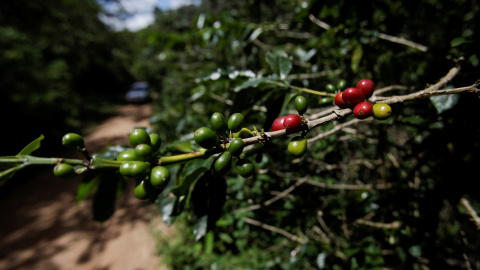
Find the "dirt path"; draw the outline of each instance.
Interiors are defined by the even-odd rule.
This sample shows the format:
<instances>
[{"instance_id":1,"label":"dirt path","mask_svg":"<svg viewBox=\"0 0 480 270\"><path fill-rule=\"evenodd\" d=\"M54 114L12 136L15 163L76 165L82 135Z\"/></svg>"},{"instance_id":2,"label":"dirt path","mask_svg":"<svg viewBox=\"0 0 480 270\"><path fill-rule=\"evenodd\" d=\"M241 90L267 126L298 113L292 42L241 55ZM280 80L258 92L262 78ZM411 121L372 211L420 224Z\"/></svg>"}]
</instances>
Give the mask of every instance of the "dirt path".
<instances>
[{"instance_id":1,"label":"dirt path","mask_svg":"<svg viewBox=\"0 0 480 270\"><path fill-rule=\"evenodd\" d=\"M81 270L99 269L97 270L150 270L165 269L155 251L155 241L152 235L152 230L168 233L172 230L165 226L160 220L154 207L133 197L133 181L128 181L127 190L117 201L117 209L113 217L103 224L92 221L89 200L76 205L75 196L79 179L63 180L53 177L50 169L43 171L37 179L29 180L28 185L22 185L0 198L0 269L41 269L54 270L58 269ZM128 144L128 135L134 126L149 126L151 107L147 105L129 105L121 107L116 115L103 123L91 134L85 137L86 145L91 152L97 151L108 144ZM15 181L21 181L22 174L17 174Z\"/></svg>"}]
</instances>

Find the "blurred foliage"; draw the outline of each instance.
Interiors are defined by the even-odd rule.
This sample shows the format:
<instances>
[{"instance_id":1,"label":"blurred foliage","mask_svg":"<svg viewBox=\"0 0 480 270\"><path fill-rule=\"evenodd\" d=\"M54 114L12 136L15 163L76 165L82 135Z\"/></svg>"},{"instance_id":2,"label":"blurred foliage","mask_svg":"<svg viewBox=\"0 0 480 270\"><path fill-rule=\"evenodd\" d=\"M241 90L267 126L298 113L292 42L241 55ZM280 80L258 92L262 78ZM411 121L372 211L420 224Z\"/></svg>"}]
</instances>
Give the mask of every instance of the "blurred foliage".
<instances>
[{"instance_id":1,"label":"blurred foliage","mask_svg":"<svg viewBox=\"0 0 480 270\"><path fill-rule=\"evenodd\" d=\"M134 79L127 68L128 64L120 52L125 50L122 46L126 43L121 37L107 28L97 17L102 8L94 1L82 1L63 0L59 1L1 1L0 6L0 79L2 93L0 108L4 127L9 127L8 132L2 132L1 139L12 142L1 149L6 154L20 150L12 148L17 144L22 145L40 134L45 134L47 141L58 142L66 130L80 132L102 118L112 110L112 106L121 102L125 92ZM47 143L53 146L58 143Z\"/></svg>"},{"instance_id":2,"label":"blurred foliage","mask_svg":"<svg viewBox=\"0 0 480 270\"><path fill-rule=\"evenodd\" d=\"M475 112L480 104L477 96L465 94L444 99L420 100L393 106L394 115L390 120L358 123L355 132L342 131L309 144L307 154L299 160L285 154L288 137L248 153L258 169L256 176L245 179L232 172L226 176L227 198L222 215L211 230L202 229L207 220L198 219L189 194L176 197L164 196L159 198L159 208L168 224L176 221L177 234L174 239L159 236L159 249L173 269L377 269L464 268L467 262L473 267L479 265L477 231L458 199L468 197L478 210L478 195L474 188L475 165L479 160L480 127ZM472 1L289 1L238 1L204 1L200 7L190 6L167 12L157 11L155 24L139 32L137 37L143 45L135 66L136 70L149 70L148 81L157 82L158 95L151 120L156 130L169 145L162 154L169 155L195 149L191 133L201 126L208 126L210 114L218 111L228 116L236 112L244 113L248 127L268 130L274 119L293 110L292 98L297 92L269 83L275 81L324 91L327 85L346 80L348 88L362 78L373 78L378 88L398 84L420 89L436 81L459 63L463 69L450 84L450 88L471 85L478 79L478 22L474 18L480 6ZM188 171L200 173L190 176L188 187L195 190L194 184L208 165L190 163ZM317 96L305 94L309 99L310 114L330 107ZM383 34L415 42L427 47L427 51L386 40ZM262 204L293 185L295 190L271 204ZM308 138L334 127L333 122L310 132ZM174 181L182 183L183 165L171 169L179 171ZM277 232L285 231L299 238L297 242ZM256 204L261 206L257 210L241 211L237 210ZM315 19L328 24L328 30L318 26ZM338 123L350 120L341 118Z\"/></svg>"}]
</instances>

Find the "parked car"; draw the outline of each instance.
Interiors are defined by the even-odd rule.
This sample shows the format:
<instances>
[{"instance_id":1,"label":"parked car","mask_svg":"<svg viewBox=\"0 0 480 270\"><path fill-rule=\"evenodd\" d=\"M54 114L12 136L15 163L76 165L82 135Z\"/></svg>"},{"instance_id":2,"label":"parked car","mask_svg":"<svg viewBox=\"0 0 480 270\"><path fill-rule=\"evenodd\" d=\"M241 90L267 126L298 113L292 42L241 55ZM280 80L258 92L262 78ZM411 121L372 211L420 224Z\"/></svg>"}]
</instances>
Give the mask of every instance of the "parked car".
<instances>
[{"instance_id":1,"label":"parked car","mask_svg":"<svg viewBox=\"0 0 480 270\"><path fill-rule=\"evenodd\" d=\"M139 103L146 102L150 100L149 86L147 82L134 82L127 92L125 98L127 102L135 103Z\"/></svg>"}]
</instances>

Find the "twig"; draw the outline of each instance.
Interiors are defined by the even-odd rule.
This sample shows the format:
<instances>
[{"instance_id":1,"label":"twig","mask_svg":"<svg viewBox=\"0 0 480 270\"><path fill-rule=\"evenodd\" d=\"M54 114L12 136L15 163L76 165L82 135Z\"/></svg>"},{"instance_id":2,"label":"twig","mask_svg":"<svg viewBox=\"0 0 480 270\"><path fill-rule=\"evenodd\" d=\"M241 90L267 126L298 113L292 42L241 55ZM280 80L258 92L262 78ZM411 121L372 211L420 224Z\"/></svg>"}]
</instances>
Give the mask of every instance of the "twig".
<instances>
[{"instance_id":1,"label":"twig","mask_svg":"<svg viewBox=\"0 0 480 270\"><path fill-rule=\"evenodd\" d=\"M341 244L340 242L335 235L329 228L325 222L323 218L323 213L321 210L317 212L317 219L320 225L327 234L330 239L334 242L337 248L336 247L335 255L340 258L343 259L347 259L347 257L345 253L340 250Z\"/></svg>"},{"instance_id":2,"label":"twig","mask_svg":"<svg viewBox=\"0 0 480 270\"><path fill-rule=\"evenodd\" d=\"M306 182L308 180L306 177L299 180L293 185L278 194L274 197L260 204L253 205L245 208L235 210L234 213L252 211L260 208L263 206L267 206L282 198L286 196L290 193L297 187Z\"/></svg>"},{"instance_id":3,"label":"twig","mask_svg":"<svg viewBox=\"0 0 480 270\"><path fill-rule=\"evenodd\" d=\"M378 36L381 39L400 44L414 48L423 52L426 52L428 49L429 48L425 46L408 40L403 38L393 36L382 33L378 33L377 37Z\"/></svg>"},{"instance_id":4,"label":"twig","mask_svg":"<svg viewBox=\"0 0 480 270\"><path fill-rule=\"evenodd\" d=\"M382 184L384 183L374 184L329 184L312 180L312 179L307 178L304 182L304 178L299 179L301 178L292 177L290 176L292 180L297 181L302 181L302 183L308 184L314 186L327 189L340 190L360 190L369 189L367 190L376 189L390 189L392 185L390 183ZM272 174L273 173L279 176L284 177L287 175L277 170L272 170ZM310 176L305 176L308 177Z\"/></svg>"},{"instance_id":5,"label":"twig","mask_svg":"<svg viewBox=\"0 0 480 270\"><path fill-rule=\"evenodd\" d=\"M335 127L330 130L319 134L314 137L308 139L307 142L310 143L318 140L329 136L334 133L346 127L360 122L360 120L355 118L347 122L340 124L336 125Z\"/></svg>"},{"instance_id":6,"label":"twig","mask_svg":"<svg viewBox=\"0 0 480 270\"><path fill-rule=\"evenodd\" d=\"M310 39L312 38L312 34L303 32L285 31L277 31L276 35L279 37L284 37L300 39Z\"/></svg>"},{"instance_id":7,"label":"twig","mask_svg":"<svg viewBox=\"0 0 480 270\"><path fill-rule=\"evenodd\" d=\"M282 235L288 238L293 241L297 242L301 244L305 244L308 243L308 239L304 239L297 236L288 232L287 231L280 228L269 225L253 219L247 217L243 217L244 222L248 223L252 225L257 226L262 228Z\"/></svg>"},{"instance_id":8,"label":"twig","mask_svg":"<svg viewBox=\"0 0 480 270\"><path fill-rule=\"evenodd\" d=\"M358 219L353 223L369 226L374 228L383 229L391 229L396 230L401 228L402 222L398 221L394 221L389 223L377 222L375 222L363 219Z\"/></svg>"},{"instance_id":9,"label":"twig","mask_svg":"<svg viewBox=\"0 0 480 270\"><path fill-rule=\"evenodd\" d=\"M435 84L423 90L410 94L390 97L386 98L377 97L377 99L381 99L384 103L390 104L408 101L411 100L423 98L427 98L431 96L454 94L466 92L475 93L479 93L480 89L477 89L478 83L466 87L444 90L438 90L455 77L459 70L459 67L454 67L442 78ZM346 108L348 109L343 109L335 110L328 115L322 117L317 119L311 117L304 126L304 130L301 132L307 131L315 127L347 116L352 113L352 109ZM261 132L261 135L243 139L245 146L256 144L264 144L272 140L288 135L285 129L271 132ZM179 156L165 157L161 158L160 162L164 162L168 159L176 162L179 157L182 161L186 161L184 154ZM300 91L304 91L311 90L288 85L292 89ZM190 159L199 158L205 155L202 153L201 155L197 155L193 157L188 153ZM284 86L287 85L280 82L275 82L271 82L280 86ZM221 151L221 149L214 148L211 152L216 153ZM325 93L327 95L331 94Z\"/></svg>"},{"instance_id":10,"label":"twig","mask_svg":"<svg viewBox=\"0 0 480 270\"><path fill-rule=\"evenodd\" d=\"M469 257L467 253L465 252L463 252L463 255L465 262L467 270L472 270L472 269ZM467 238L465 237L465 233L461 228L460 232L462 237L462 241L465 247L469 246L469 244Z\"/></svg>"},{"instance_id":11,"label":"twig","mask_svg":"<svg viewBox=\"0 0 480 270\"><path fill-rule=\"evenodd\" d=\"M407 178L408 175L407 175L406 171L401 168L400 164L397 159L393 154L389 152L387 155L388 158L392 163L395 168L400 171L400 173L403 178Z\"/></svg>"},{"instance_id":12,"label":"twig","mask_svg":"<svg viewBox=\"0 0 480 270\"><path fill-rule=\"evenodd\" d=\"M385 183L373 184L329 184L315 181L311 180L309 180L305 183L307 184L318 187L327 189L340 190L362 190L383 189L389 189L393 186L392 185L388 183L384 184Z\"/></svg>"},{"instance_id":13,"label":"twig","mask_svg":"<svg viewBox=\"0 0 480 270\"><path fill-rule=\"evenodd\" d=\"M299 80L308 79L313 79L330 75L336 74L340 74L341 72L342 71L338 69L336 70L330 70L313 73L301 74L291 74L286 76L286 79L289 80L295 79Z\"/></svg>"},{"instance_id":14,"label":"twig","mask_svg":"<svg viewBox=\"0 0 480 270\"><path fill-rule=\"evenodd\" d=\"M463 198L461 198L460 202L466 209L468 214L471 216L473 221L479 230L480 230L480 218L477 213L473 208L467 199Z\"/></svg>"},{"instance_id":15,"label":"twig","mask_svg":"<svg viewBox=\"0 0 480 270\"><path fill-rule=\"evenodd\" d=\"M328 30L332 27L330 25L322 21L317 18L312 14L309 14L309 19L314 23L321 28L326 29L324 30Z\"/></svg>"},{"instance_id":16,"label":"twig","mask_svg":"<svg viewBox=\"0 0 480 270\"><path fill-rule=\"evenodd\" d=\"M414 48L423 52L426 52L429 48L425 46L411 41L404 38L397 37L389 35L382 33L378 33L377 36L378 38L392 42L400 44ZM315 17L313 14L309 14L309 19L315 24L321 28L327 30L331 29L331 26Z\"/></svg>"},{"instance_id":17,"label":"twig","mask_svg":"<svg viewBox=\"0 0 480 270\"><path fill-rule=\"evenodd\" d=\"M392 85L390 86L389 86L381 88L375 90L374 95L374 96L378 96L386 92L394 90L406 90L410 89L409 87L401 85Z\"/></svg>"},{"instance_id":18,"label":"twig","mask_svg":"<svg viewBox=\"0 0 480 270\"><path fill-rule=\"evenodd\" d=\"M312 164L315 164L321 166L321 169L315 171L318 173L322 171L329 171L339 169L343 169L350 166L361 165L373 170L374 169L379 166L383 164L383 160L378 160L358 159L352 160L350 161L346 164L331 164L324 162L323 161L311 158L307 158L307 161Z\"/></svg>"},{"instance_id":19,"label":"twig","mask_svg":"<svg viewBox=\"0 0 480 270\"><path fill-rule=\"evenodd\" d=\"M330 237L329 239L325 232L323 232L321 228L317 226L314 226L312 230L319 235L320 235L320 242L328 244L332 243Z\"/></svg>"}]
</instances>

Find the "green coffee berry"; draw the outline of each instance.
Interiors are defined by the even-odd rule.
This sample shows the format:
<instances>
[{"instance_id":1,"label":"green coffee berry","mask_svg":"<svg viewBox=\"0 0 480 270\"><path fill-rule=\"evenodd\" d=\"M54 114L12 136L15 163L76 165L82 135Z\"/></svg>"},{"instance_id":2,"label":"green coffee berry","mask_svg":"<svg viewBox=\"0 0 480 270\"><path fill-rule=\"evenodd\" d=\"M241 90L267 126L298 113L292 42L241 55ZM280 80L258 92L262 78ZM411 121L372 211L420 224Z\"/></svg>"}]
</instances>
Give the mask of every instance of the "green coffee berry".
<instances>
[{"instance_id":1,"label":"green coffee berry","mask_svg":"<svg viewBox=\"0 0 480 270\"><path fill-rule=\"evenodd\" d=\"M326 87L326 91L329 92L334 92L336 91L336 87L332 84L327 84Z\"/></svg>"},{"instance_id":2,"label":"green coffee berry","mask_svg":"<svg viewBox=\"0 0 480 270\"><path fill-rule=\"evenodd\" d=\"M295 99L295 107L299 114L301 115L305 113L307 111L308 107L308 103L307 99L303 96L297 96Z\"/></svg>"},{"instance_id":3,"label":"green coffee berry","mask_svg":"<svg viewBox=\"0 0 480 270\"><path fill-rule=\"evenodd\" d=\"M152 159L153 155L153 150L151 146L147 144L139 144L135 147L134 151L135 155L139 161L148 161Z\"/></svg>"},{"instance_id":4,"label":"green coffee berry","mask_svg":"<svg viewBox=\"0 0 480 270\"><path fill-rule=\"evenodd\" d=\"M56 165L53 170L55 176L62 178L69 178L75 176L75 171L73 167L69 164L64 163L60 163Z\"/></svg>"},{"instance_id":5,"label":"green coffee berry","mask_svg":"<svg viewBox=\"0 0 480 270\"><path fill-rule=\"evenodd\" d=\"M244 116L240 113L233 113L229 118L227 123L228 127L229 130L233 133L239 132L242 128L244 123Z\"/></svg>"},{"instance_id":6,"label":"green coffee berry","mask_svg":"<svg viewBox=\"0 0 480 270\"><path fill-rule=\"evenodd\" d=\"M375 119L380 120L384 120L389 118L392 111L391 107L387 104L383 103L377 103L373 105L373 115Z\"/></svg>"},{"instance_id":7,"label":"green coffee berry","mask_svg":"<svg viewBox=\"0 0 480 270\"><path fill-rule=\"evenodd\" d=\"M160 148L161 144L161 140L158 134L154 133L150 133L149 135L151 143L151 145L153 152L155 152Z\"/></svg>"},{"instance_id":8,"label":"green coffee berry","mask_svg":"<svg viewBox=\"0 0 480 270\"><path fill-rule=\"evenodd\" d=\"M145 129L142 129L138 128L140 129L135 129L130 133L129 138L130 145L133 147L135 147L140 144L146 144L151 145L151 141L150 136Z\"/></svg>"},{"instance_id":9,"label":"green coffee berry","mask_svg":"<svg viewBox=\"0 0 480 270\"><path fill-rule=\"evenodd\" d=\"M135 154L135 153L134 149L127 149L123 151L117 156L117 160L120 161L133 161L138 160Z\"/></svg>"},{"instance_id":10,"label":"green coffee berry","mask_svg":"<svg viewBox=\"0 0 480 270\"><path fill-rule=\"evenodd\" d=\"M122 175L126 177L132 177L130 178L140 179L145 178L150 172L150 167L148 163L147 162L139 161L126 161L120 166L119 170Z\"/></svg>"},{"instance_id":11,"label":"green coffee berry","mask_svg":"<svg viewBox=\"0 0 480 270\"><path fill-rule=\"evenodd\" d=\"M211 125L213 130L219 133L224 133L227 129L227 121L224 115L218 112L216 112L211 116L210 121Z\"/></svg>"},{"instance_id":12,"label":"green coffee berry","mask_svg":"<svg viewBox=\"0 0 480 270\"><path fill-rule=\"evenodd\" d=\"M151 169L150 176L150 181L153 187L160 189L164 187L168 182L170 179L170 173L168 169L166 167L162 166L156 166Z\"/></svg>"},{"instance_id":13,"label":"green coffee berry","mask_svg":"<svg viewBox=\"0 0 480 270\"><path fill-rule=\"evenodd\" d=\"M291 154L295 157L300 157L304 155L307 149L307 140L303 137L299 136L295 136L289 143L288 146L288 152Z\"/></svg>"},{"instance_id":14,"label":"green coffee berry","mask_svg":"<svg viewBox=\"0 0 480 270\"><path fill-rule=\"evenodd\" d=\"M236 169L239 174L243 177L246 178L252 175L254 171L254 166L250 160L246 159L239 159L236 164Z\"/></svg>"},{"instance_id":15,"label":"green coffee berry","mask_svg":"<svg viewBox=\"0 0 480 270\"><path fill-rule=\"evenodd\" d=\"M150 172L150 167L148 163L147 162L139 161L131 161L132 163L130 166L130 172L133 178L137 179L141 179L146 177Z\"/></svg>"},{"instance_id":16,"label":"green coffee berry","mask_svg":"<svg viewBox=\"0 0 480 270\"><path fill-rule=\"evenodd\" d=\"M234 138L230 143L228 147L228 151L233 155L231 156L239 156L243 151L244 147L244 143L242 139L243 138Z\"/></svg>"},{"instance_id":17,"label":"green coffee berry","mask_svg":"<svg viewBox=\"0 0 480 270\"><path fill-rule=\"evenodd\" d=\"M134 193L135 197L141 200L146 200L150 198L154 193L154 188L150 182L146 179L144 180L143 180L138 183L137 184L134 189Z\"/></svg>"},{"instance_id":18,"label":"green coffee berry","mask_svg":"<svg viewBox=\"0 0 480 270\"><path fill-rule=\"evenodd\" d=\"M68 133L63 136L62 141L63 145L73 149L81 149L85 148L84 141L83 137L78 134L74 133Z\"/></svg>"},{"instance_id":19,"label":"green coffee berry","mask_svg":"<svg viewBox=\"0 0 480 270\"><path fill-rule=\"evenodd\" d=\"M218 145L219 139L219 138L215 132L209 128L205 127L200 127L202 128L197 129L194 134L194 139L197 144L201 147L208 149L210 149Z\"/></svg>"},{"instance_id":20,"label":"green coffee berry","mask_svg":"<svg viewBox=\"0 0 480 270\"><path fill-rule=\"evenodd\" d=\"M226 151L217 157L214 163L214 169L217 174L222 175L223 175L229 171L231 167L232 157L231 153Z\"/></svg>"},{"instance_id":21,"label":"green coffee berry","mask_svg":"<svg viewBox=\"0 0 480 270\"><path fill-rule=\"evenodd\" d=\"M337 88L338 90L342 90L346 88L347 83L346 80L343 79L341 80L337 83Z\"/></svg>"}]
</instances>

